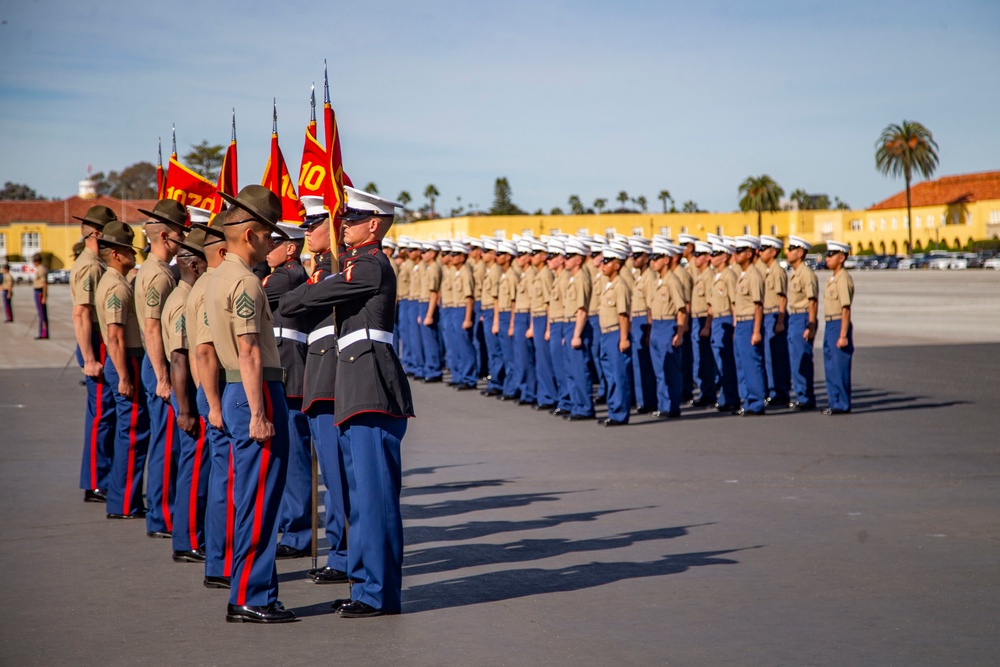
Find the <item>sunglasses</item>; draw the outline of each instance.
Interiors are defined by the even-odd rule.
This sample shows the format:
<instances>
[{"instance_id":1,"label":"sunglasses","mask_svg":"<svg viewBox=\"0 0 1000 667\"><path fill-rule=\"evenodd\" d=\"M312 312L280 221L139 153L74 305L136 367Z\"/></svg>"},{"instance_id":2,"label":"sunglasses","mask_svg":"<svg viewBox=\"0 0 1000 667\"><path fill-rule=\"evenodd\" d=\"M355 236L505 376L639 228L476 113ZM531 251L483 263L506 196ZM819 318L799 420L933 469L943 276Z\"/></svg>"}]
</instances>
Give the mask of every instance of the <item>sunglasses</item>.
<instances>
[{"instance_id":1,"label":"sunglasses","mask_svg":"<svg viewBox=\"0 0 1000 667\"><path fill-rule=\"evenodd\" d=\"M713 257L720 256L726 254L725 252L719 251L714 251L709 255Z\"/></svg>"},{"instance_id":2,"label":"sunglasses","mask_svg":"<svg viewBox=\"0 0 1000 667\"><path fill-rule=\"evenodd\" d=\"M710 253L702 252L695 252L692 254L696 257L704 256Z\"/></svg>"},{"instance_id":3,"label":"sunglasses","mask_svg":"<svg viewBox=\"0 0 1000 667\"><path fill-rule=\"evenodd\" d=\"M830 257L841 253L843 251L835 250L830 250L826 252L826 257Z\"/></svg>"}]
</instances>

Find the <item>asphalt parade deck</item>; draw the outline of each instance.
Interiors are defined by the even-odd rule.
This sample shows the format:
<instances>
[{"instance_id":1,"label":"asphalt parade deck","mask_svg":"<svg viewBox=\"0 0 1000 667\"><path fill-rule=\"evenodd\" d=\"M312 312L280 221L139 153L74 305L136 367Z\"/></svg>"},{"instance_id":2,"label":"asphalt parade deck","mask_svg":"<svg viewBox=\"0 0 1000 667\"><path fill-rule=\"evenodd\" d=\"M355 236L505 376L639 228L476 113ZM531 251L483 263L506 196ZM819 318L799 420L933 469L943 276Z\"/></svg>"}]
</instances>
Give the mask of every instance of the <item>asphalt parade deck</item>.
<instances>
[{"instance_id":1,"label":"asphalt parade deck","mask_svg":"<svg viewBox=\"0 0 1000 667\"><path fill-rule=\"evenodd\" d=\"M859 298L854 369L855 414L839 417L774 411L762 419L744 419L691 409L677 422L660 423L638 416L630 426L611 429L561 419L439 385L413 385L418 418L411 421L403 446L406 549L402 616L347 621L328 613L328 602L348 594L347 586L315 586L302 579L310 559L279 561L282 600L302 620L273 627L225 624L226 591L204 589L201 565L172 563L169 541L146 538L144 522L107 522L103 505L84 503L77 487L84 392L75 363L62 370L72 346L64 286L52 287L54 341L31 341L29 288L17 291L18 325L0 325L0 579L8 606L0 618L0 665L354 664L367 665L992 665L1000 654L1000 281L991 271L959 274L899 273L855 275ZM884 313L866 304L895 304L932 300L924 316L904 306Z\"/></svg>"}]
</instances>

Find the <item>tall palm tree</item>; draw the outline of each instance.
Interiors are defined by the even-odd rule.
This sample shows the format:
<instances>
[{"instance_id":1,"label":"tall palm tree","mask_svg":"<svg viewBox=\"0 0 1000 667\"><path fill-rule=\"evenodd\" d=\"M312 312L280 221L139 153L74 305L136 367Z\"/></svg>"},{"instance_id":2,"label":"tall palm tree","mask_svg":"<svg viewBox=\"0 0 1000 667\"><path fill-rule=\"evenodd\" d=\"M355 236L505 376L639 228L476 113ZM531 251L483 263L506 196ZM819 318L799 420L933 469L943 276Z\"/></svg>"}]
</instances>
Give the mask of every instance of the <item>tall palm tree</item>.
<instances>
[{"instance_id":1,"label":"tall palm tree","mask_svg":"<svg viewBox=\"0 0 1000 667\"><path fill-rule=\"evenodd\" d=\"M405 209L408 204L412 201L412 197L408 191L404 190L399 193L396 199L402 206Z\"/></svg>"},{"instance_id":2,"label":"tall palm tree","mask_svg":"<svg viewBox=\"0 0 1000 667\"><path fill-rule=\"evenodd\" d=\"M908 255L912 255L913 249L911 202L911 179L915 171L925 178L930 178L938 164L937 145L930 131L919 122L903 120L902 125L891 124L884 129L876 144L876 152L875 157L877 170L884 175L904 176L906 187L908 246Z\"/></svg>"},{"instance_id":3,"label":"tall palm tree","mask_svg":"<svg viewBox=\"0 0 1000 667\"><path fill-rule=\"evenodd\" d=\"M364 191L370 194L378 195L379 191L376 184L373 182L368 182L363 189Z\"/></svg>"},{"instance_id":4,"label":"tall palm tree","mask_svg":"<svg viewBox=\"0 0 1000 667\"><path fill-rule=\"evenodd\" d=\"M430 205L431 215L435 214L435 200L440 194L436 187L432 184L430 184L425 188L424 195L428 200Z\"/></svg>"},{"instance_id":5,"label":"tall palm tree","mask_svg":"<svg viewBox=\"0 0 1000 667\"><path fill-rule=\"evenodd\" d=\"M647 203L648 205L647 199L644 195L640 195L633 200L640 208L643 213L647 212Z\"/></svg>"},{"instance_id":6,"label":"tall palm tree","mask_svg":"<svg viewBox=\"0 0 1000 667\"><path fill-rule=\"evenodd\" d=\"M602 214L603 210L607 205L607 198L596 198L593 204L593 208L597 210L598 214Z\"/></svg>"},{"instance_id":7,"label":"tall palm tree","mask_svg":"<svg viewBox=\"0 0 1000 667\"><path fill-rule=\"evenodd\" d=\"M579 196L577 195L571 195L568 200L568 202L571 212L575 215L580 215L585 213L585 209Z\"/></svg>"},{"instance_id":8,"label":"tall palm tree","mask_svg":"<svg viewBox=\"0 0 1000 667\"><path fill-rule=\"evenodd\" d=\"M663 207L663 212L666 213L668 212L668 208L667 204L668 200L672 202L673 200L671 195L668 190L665 189L660 191L658 198L662 203Z\"/></svg>"},{"instance_id":9,"label":"tall palm tree","mask_svg":"<svg viewBox=\"0 0 1000 667\"><path fill-rule=\"evenodd\" d=\"M623 209L628 200L629 200L629 196L625 190L619 192L617 199L621 204Z\"/></svg>"},{"instance_id":10,"label":"tall palm tree","mask_svg":"<svg viewBox=\"0 0 1000 667\"><path fill-rule=\"evenodd\" d=\"M762 233L762 211L774 212L778 211L780 199L784 194L784 189L768 175L764 174L758 177L749 176L739 187L739 193L743 195L739 202L740 210L746 212L757 211L757 236Z\"/></svg>"}]
</instances>

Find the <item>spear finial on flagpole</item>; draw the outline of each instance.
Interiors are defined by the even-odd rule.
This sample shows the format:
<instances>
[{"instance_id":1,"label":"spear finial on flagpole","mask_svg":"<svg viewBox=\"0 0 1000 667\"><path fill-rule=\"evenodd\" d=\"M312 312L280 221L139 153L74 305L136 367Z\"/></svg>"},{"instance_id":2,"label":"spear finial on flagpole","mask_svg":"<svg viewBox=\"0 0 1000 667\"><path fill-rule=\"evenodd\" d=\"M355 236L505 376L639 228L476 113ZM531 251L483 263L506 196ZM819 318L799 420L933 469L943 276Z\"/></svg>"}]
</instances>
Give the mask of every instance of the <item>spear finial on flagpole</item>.
<instances>
[{"instance_id":1,"label":"spear finial on flagpole","mask_svg":"<svg viewBox=\"0 0 1000 667\"><path fill-rule=\"evenodd\" d=\"M233 108L232 113L232 126L231 141L236 143L236 136L235 113L235 108Z\"/></svg>"},{"instance_id":2,"label":"spear finial on flagpole","mask_svg":"<svg viewBox=\"0 0 1000 667\"><path fill-rule=\"evenodd\" d=\"M276 135L277 133L277 119L276 102L276 98L273 98L273 126L272 133Z\"/></svg>"},{"instance_id":3,"label":"spear finial on flagpole","mask_svg":"<svg viewBox=\"0 0 1000 667\"><path fill-rule=\"evenodd\" d=\"M324 104L330 104L329 87L328 81L327 62L324 58Z\"/></svg>"},{"instance_id":4,"label":"spear finial on flagpole","mask_svg":"<svg viewBox=\"0 0 1000 667\"><path fill-rule=\"evenodd\" d=\"M172 124L172 153L175 157L177 155L176 142L176 133L175 126L176 125Z\"/></svg>"},{"instance_id":5,"label":"spear finial on flagpole","mask_svg":"<svg viewBox=\"0 0 1000 667\"><path fill-rule=\"evenodd\" d=\"M158 137L158 166L162 168L162 146L161 137Z\"/></svg>"},{"instance_id":6,"label":"spear finial on flagpole","mask_svg":"<svg viewBox=\"0 0 1000 667\"><path fill-rule=\"evenodd\" d=\"M311 109L311 122L314 123L316 122L316 108L315 89L315 85L313 82L311 89L311 97L310 101Z\"/></svg>"}]
</instances>

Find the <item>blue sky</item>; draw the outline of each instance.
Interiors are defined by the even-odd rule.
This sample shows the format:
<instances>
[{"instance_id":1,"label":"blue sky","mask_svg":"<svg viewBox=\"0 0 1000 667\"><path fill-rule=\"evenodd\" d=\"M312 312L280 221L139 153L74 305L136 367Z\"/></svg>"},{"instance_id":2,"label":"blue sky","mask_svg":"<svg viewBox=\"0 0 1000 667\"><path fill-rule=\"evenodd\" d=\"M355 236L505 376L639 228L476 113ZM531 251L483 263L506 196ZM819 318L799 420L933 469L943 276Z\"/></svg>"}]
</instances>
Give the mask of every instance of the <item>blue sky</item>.
<instances>
[{"instance_id":1,"label":"blue sky","mask_svg":"<svg viewBox=\"0 0 1000 667\"><path fill-rule=\"evenodd\" d=\"M372 180L389 197L406 188L420 205L428 182L441 192L437 209L475 204L488 209L496 176L508 177L516 203L528 210L561 206L575 193L589 206L597 196L613 200L621 190L648 197L651 210L659 210L658 192L667 188L678 203L694 199L704 210L736 210L738 185L746 176L768 173L785 188L829 193L860 209L901 190L902 184L874 171L874 143L884 126L907 119L924 122L940 145L939 175L1000 169L1000 2L978 2L656 2L525 1L425 2L73 2L34 0L0 7L0 170L0 181L27 183L45 196L69 196L90 163L96 171L111 171L143 159L155 162L157 135L169 154L170 126L176 122L180 154L199 141L227 144L231 109L236 107L242 185L259 181L269 150L272 96L277 98L281 147L293 173L298 171L311 82L321 84L323 58L331 64L331 94L342 134L345 168L358 185Z\"/></svg>"}]
</instances>

